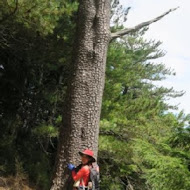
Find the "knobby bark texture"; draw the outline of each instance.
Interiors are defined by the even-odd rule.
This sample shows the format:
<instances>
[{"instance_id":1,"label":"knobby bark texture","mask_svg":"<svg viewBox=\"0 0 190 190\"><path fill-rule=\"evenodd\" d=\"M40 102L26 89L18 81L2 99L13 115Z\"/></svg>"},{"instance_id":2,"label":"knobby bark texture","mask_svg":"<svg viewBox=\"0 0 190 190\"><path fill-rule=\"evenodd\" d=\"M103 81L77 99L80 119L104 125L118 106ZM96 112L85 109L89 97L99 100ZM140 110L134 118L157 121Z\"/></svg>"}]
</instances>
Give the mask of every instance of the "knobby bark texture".
<instances>
[{"instance_id":1,"label":"knobby bark texture","mask_svg":"<svg viewBox=\"0 0 190 190\"><path fill-rule=\"evenodd\" d=\"M58 152L55 175L51 189L52 190L72 190L72 182L70 178L70 173L67 168L67 163L79 164L79 158L78 151L88 148L94 151L96 157L97 157L98 145L99 123L102 98L104 86L105 74L105 69L108 45L110 40L110 31L109 27L110 21L110 0L81 0L79 5L78 20L78 26L74 62L73 76L68 88L66 105L63 117L63 124L60 132Z\"/></svg>"}]
</instances>

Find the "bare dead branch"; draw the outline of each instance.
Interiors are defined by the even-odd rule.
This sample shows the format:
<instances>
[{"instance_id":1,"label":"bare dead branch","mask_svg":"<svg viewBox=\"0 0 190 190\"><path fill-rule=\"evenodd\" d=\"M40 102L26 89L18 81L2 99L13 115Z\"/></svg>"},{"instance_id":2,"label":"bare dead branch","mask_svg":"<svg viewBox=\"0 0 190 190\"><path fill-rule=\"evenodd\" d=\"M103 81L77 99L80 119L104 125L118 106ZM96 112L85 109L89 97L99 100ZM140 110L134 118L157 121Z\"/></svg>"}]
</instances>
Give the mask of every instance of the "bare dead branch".
<instances>
[{"instance_id":1,"label":"bare dead branch","mask_svg":"<svg viewBox=\"0 0 190 190\"><path fill-rule=\"evenodd\" d=\"M111 40L125 35L130 33L131 32L137 31L142 28L160 20L165 16L169 14L169 13L174 11L180 7L176 7L178 8L171 9L159 16L151 20L144 22L141 23L131 28L127 28L123 30L116 32L112 33L111 36Z\"/></svg>"}]
</instances>

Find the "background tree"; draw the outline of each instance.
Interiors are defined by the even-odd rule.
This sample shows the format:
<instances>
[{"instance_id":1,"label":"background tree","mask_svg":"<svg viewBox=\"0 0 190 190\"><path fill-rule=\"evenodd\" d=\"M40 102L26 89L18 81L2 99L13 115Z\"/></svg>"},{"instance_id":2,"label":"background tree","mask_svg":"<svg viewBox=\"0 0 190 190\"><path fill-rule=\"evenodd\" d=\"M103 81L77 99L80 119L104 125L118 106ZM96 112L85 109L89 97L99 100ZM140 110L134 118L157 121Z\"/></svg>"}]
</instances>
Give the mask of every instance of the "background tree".
<instances>
[{"instance_id":1,"label":"background tree","mask_svg":"<svg viewBox=\"0 0 190 190\"><path fill-rule=\"evenodd\" d=\"M12 1L5 1L8 3L2 3L0 7L2 15L0 26L0 68L0 120L1 132L0 147L1 157L0 161L1 169L1 173L5 175L18 173L18 163L22 166L32 181L43 188L49 189L50 184L50 176L52 172L52 166L54 162L54 156L56 148L58 129L62 116L63 103L65 95L65 91L69 70L69 61L71 58L71 52L73 40L73 31L75 19L75 15L72 13L76 11L77 4L66 1L62 2L53 2L50 7L49 1L20 1L16 4ZM13 8L15 11L12 15Z\"/></svg>"},{"instance_id":2,"label":"background tree","mask_svg":"<svg viewBox=\"0 0 190 190\"><path fill-rule=\"evenodd\" d=\"M109 48L106 75L106 82L102 108L99 149L99 159L102 176L101 188L114 189L175 189L176 187L180 189L187 189L189 185L188 180L189 172L187 158L189 157L187 152L184 152L179 156L179 150L173 149L170 143L172 137L180 125L183 130L188 120L188 116L175 116L169 112L170 106L164 101L169 97L176 97L181 96L184 92L176 92L172 89L167 89L156 85L155 81L163 80L167 75L176 74L165 68L164 64L156 64L151 61L165 54L158 49L161 42L147 41L143 39L144 30L126 38L121 41L112 42ZM170 175L172 170L175 170L175 175ZM180 123L179 117L185 117Z\"/></svg>"}]
</instances>

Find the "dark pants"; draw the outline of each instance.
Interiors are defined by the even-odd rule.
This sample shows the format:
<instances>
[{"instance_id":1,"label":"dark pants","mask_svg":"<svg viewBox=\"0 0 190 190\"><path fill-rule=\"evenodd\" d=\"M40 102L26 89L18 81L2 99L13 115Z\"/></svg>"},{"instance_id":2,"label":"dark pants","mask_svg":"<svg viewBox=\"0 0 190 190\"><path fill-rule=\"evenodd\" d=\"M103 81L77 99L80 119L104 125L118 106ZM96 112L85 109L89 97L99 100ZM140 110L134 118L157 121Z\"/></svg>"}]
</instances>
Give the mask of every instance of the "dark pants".
<instances>
[{"instance_id":1,"label":"dark pants","mask_svg":"<svg viewBox=\"0 0 190 190\"><path fill-rule=\"evenodd\" d=\"M74 187L73 190L83 190L83 187ZM88 188L85 188L85 190L88 190ZM89 190L90 190L90 189L89 188Z\"/></svg>"}]
</instances>

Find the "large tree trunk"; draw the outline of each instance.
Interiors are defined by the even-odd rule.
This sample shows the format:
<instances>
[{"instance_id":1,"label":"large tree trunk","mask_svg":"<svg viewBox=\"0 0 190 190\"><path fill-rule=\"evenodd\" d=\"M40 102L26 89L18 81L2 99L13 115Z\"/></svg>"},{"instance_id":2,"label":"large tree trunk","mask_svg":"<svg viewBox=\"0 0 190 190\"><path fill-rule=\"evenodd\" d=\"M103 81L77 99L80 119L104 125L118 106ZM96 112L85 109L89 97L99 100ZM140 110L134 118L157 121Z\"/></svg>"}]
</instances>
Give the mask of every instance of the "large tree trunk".
<instances>
[{"instance_id":1,"label":"large tree trunk","mask_svg":"<svg viewBox=\"0 0 190 190\"><path fill-rule=\"evenodd\" d=\"M79 164L79 158L78 151L81 151L86 148L92 149L97 157L98 145L99 123L101 106L105 76L105 69L107 53L107 49L110 38L109 22L110 16L110 0L81 0L79 5L77 38L76 41L76 48L74 58L74 65L73 76L68 88L66 109L63 116L63 125L60 132L58 152L55 176L53 180L53 184L51 190L68 190L72 189L72 183L69 179L69 172L67 168L67 163Z\"/></svg>"}]
</instances>

